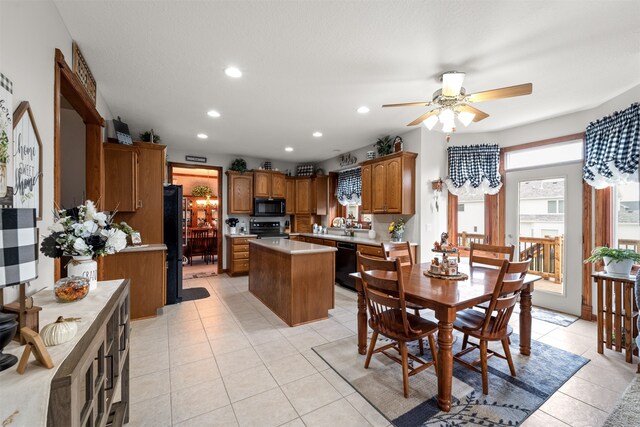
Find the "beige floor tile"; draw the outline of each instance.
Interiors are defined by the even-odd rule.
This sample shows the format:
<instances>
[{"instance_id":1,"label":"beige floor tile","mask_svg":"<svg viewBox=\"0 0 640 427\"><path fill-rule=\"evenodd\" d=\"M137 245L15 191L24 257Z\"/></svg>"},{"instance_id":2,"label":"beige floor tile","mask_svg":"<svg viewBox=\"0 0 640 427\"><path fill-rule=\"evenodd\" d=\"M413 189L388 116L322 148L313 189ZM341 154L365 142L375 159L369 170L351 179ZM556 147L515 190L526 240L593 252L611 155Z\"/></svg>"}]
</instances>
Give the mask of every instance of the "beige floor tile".
<instances>
[{"instance_id":1,"label":"beige floor tile","mask_svg":"<svg viewBox=\"0 0 640 427\"><path fill-rule=\"evenodd\" d=\"M240 332L233 332L226 335L221 338L210 339L210 346L214 354L215 355L219 355L232 352L252 347L245 335Z\"/></svg>"},{"instance_id":2,"label":"beige floor tile","mask_svg":"<svg viewBox=\"0 0 640 427\"><path fill-rule=\"evenodd\" d=\"M208 337L203 328L202 329L179 334L169 335L169 345L170 349L174 349L178 347L184 347L191 346L196 344L203 343L208 341Z\"/></svg>"},{"instance_id":3,"label":"beige floor tile","mask_svg":"<svg viewBox=\"0 0 640 427\"><path fill-rule=\"evenodd\" d=\"M257 366L263 365L263 361L253 349L254 348L248 348L228 353L225 353L215 356L219 371L220 371L222 376L225 377L231 374L245 370Z\"/></svg>"},{"instance_id":4,"label":"beige floor tile","mask_svg":"<svg viewBox=\"0 0 640 427\"><path fill-rule=\"evenodd\" d=\"M305 427L305 425L301 419L302 418L297 418L289 422L283 424L278 427Z\"/></svg>"},{"instance_id":5,"label":"beige floor tile","mask_svg":"<svg viewBox=\"0 0 640 427\"><path fill-rule=\"evenodd\" d=\"M279 388L276 388L232 404L234 409L240 426L271 427L275 427L296 419L298 415L284 394Z\"/></svg>"},{"instance_id":6,"label":"beige floor tile","mask_svg":"<svg viewBox=\"0 0 640 427\"><path fill-rule=\"evenodd\" d=\"M606 412L611 412L622 395L620 392L615 392L595 384L589 382L577 376L573 376L559 389L562 393L602 410Z\"/></svg>"},{"instance_id":7,"label":"beige floor tile","mask_svg":"<svg viewBox=\"0 0 640 427\"><path fill-rule=\"evenodd\" d=\"M152 399L139 402L131 405L130 412L129 425L139 427L168 427L172 425L171 410L171 399L169 393Z\"/></svg>"},{"instance_id":8,"label":"beige floor tile","mask_svg":"<svg viewBox=\"0 0 640 427\"><path fill-rule=\"evenodd\" d=\"M306 332L293 336L287 338L289 341L298 351L303 352L309 350L314 347L320 345L324 344L329 341L314 330Z\"/></svg>"},{"instance_id":9,"label":"beige floor tile","mask_svg":"<svg viewBox=\"0 0 640 427\"><path fill-rule=\"evenodd\" d=\"M131 339L130 342L130 354L134 357L142 357L155 355L161 352L166 352L169 350L168 339L166 334L162 337Z\"/></svg>"},{"instance_id":10,"label":"beige floor tile","mask_svg":"<svg viewBox=\"0 0 640 427\"><path fill-rule=\"evenodd\" d=\"M155 354L153 354L137 357L135 352L130 352L130 377L132 378L154 372L165 370L169 368L169 351L162 351Z\"/></svg>"},{"instance_id":11,"label":"beige floor tile","mask_svg":"<svg viewBox=\"0 0 640 427\"><path fill-rule=\"evenodd\" d=\"M301 354L319 371L323 371L331 368L314 350L310 349L302 352Z\"/></svg>"},{"instance_id":12,"label":"beige floor tile","mask_svg":"<svg viewBox=\"0 0 640 427\"><path fill-rule=\"evenodd\" d=\"M625 369L612 366L608 368L604 371L602 367L597 364L589 363L580 369L575 376L583 379L615 392L622 393L627 387L631 380L636 374Z\"/></svg>"},{"instance_id":13,"label":"beige floor tile","mask_svg":"<svg viewBox=\"0 0 640 427\"><path fill-rule=\"evenodd\" d=\"M603 354L598 354L596 345L594 344L593 348L584 353L583 352L583 357L590 359L592 364L596 364L606 369L623 370L623 371L636 372L638 363L640 362L639 358L634 356L632 359L632 363L627 363L625 357L624 353L611 350L605 349Z\"/></svg>"},{"instance_id":14,"label":"beige floor tile","mask_svg":"<svg viewBox=\"0 0 640 427\"><path fill-rule=\"evenodd\" d=\"M284 337L280 334L278 330L272 329L268 329L264 330L252 332L247 332L247 335L250 342L255 346L275 341Z\"/></svg>"},{"instance_id":15,"label":"beige floor tile","mask_svg":"<svg viewBox=\"0 0 640 427\"><path fill-rule=\"evenodd\" d=\"M278 387L278 385L268 370L264 365L254 367L243 370L224 377L224 382L232 403L239 401L263 392Z\"/></svg>"},{"instance_id":16,"label":"beige floor tile","mask_svg":"<svg viewBox=\"0 0 640 427\"><path fill-rule=\"evenodd\" d=\"M312 328L308 325L301 325L293 327L290 327L287 325L277 329L285 338L288 338L306 332L312 331Z\"/></svg>"},{"instance_id":17,"label":"beige floor tile","mask_svg":"<svg viewBox=\"0 0 640 427\"><path fill-rule=\"evenodd\" d=\"M371 424L347 401L343 398L330 404L320 408L302 417L303 421L307 427L323 427L330 426L351 427L370 426Z\"/></svg>"},{"instance_id":18,"label":"beige floor tile","mask_svg":"<svg viewBox=\"0 0 640 427\"><path fill-rule=\"evenodd\" d=\"M566 331L565 328L558 328L548 333L539 339L539 341L572 353L580 355L592 348L594 344L593 338L589 338L582 335L571 333Z\"/></svg>"},{"instance_id":19,"label":"beige floor tile","mask_svg":"<svg viewBox=\"0 0 640 427\"><path fill-rule=\"evenodd\" d=\"M171 391L177 391L205 382L209 382L221 377L215 360L212 356L211 358L204 359L186 364L171 367L170 371L171 385Z\"/></svg>"},{"instance_id":20,"label":"beige floor tile","mask_svg":"<svg viewBox=\"0 0 640 427\"><path fill-rule=\"evenodd\" d=\"M607 416L607 413L587 404L560 392L557 392L539 408L544 412L574 427L593 427L602 425Z\"/></svg>"},{"instance_id":21,"label":"beige floor tile","mask_svg":"<svg viewBox=\"0 0 640 427\"><path fill-rule=\"evenodd\" d=\"M368 402L358 393L352 393L345 398L372 426L377 427L384 427L388 425L389 421L376 409Z\"/></svg>"},{"instance_id":22,"label":"beige floor tile","mask_svg":"<svg viewBox=\"0 0 640 427\"><path fill-rule=\"evenodd\" d=\"M254 346L255 350L262 359L267 363L271 361L279 360L290 355L298 354L299 352L286 338L282 337L270 342Z\"/></svg>"},{"instance_id":23,"label":"beige floor tile","mask_svg":"<svg viewBox=\"0 0 640 427\"><path fill-rule=\"evenodd\" d=\"M522 423L522 427L569 427L569 425L563 422L540 410L537 410Z\"/></svg>"},{"instance_id":24,"label":"beige floor tile","mask_svg":"<svg viewBox=\"0 0 640 427\"><path fill-rule=\"evenodd\" d=\"M342 398L342 396L321 374L317 373L316 374L306 377L282 386L282 390L296 410L300 415L304 415L330 403Z\"/></svg>"},{"instance_id":25,"label":"beige floor tile","mask_svg":"<svg viewBox=\"0 0 640 427\"><path fill-rule=\"evenodd\" d=\"M321 374L333 385L333 387L344 397L356 392L355 389L345 380L332 369L322 370Z\"/></svg>"},{"instance_id":26,"label":"beige floor tile","mask_svg":"<svg viewBox=\"0 0 640 427\"><path fill-rule=\"evenodd\" d=\"M596 338L597 330L597 322L593 321L593 322L585 320L580 319L564 329L567 331L576 334L585 336L592 339Z\"/></svg>"},{"instance_id":27,"label":"beige floor tile","mask_svg":"<svg viewBox=\"0 0 640 427\"><path fill-rule=\"evenodd\" d=\"M341 324L337 324L335 325L331 325L324 327L315 329L318 334L319 334L324 338L329 341L334 341L350 336L354 335L354 332Z\"/></svg>"},{"instance_id":28,"label":"beige floor tile","mask_svg":"<svg viewBox=\"0 0 640 427\"><path fill-rule=\"evenodd\" d=\"M164 370L155 372L131 378L130 385L130 399L132 404L170 393L171 387L169 378L169 370Z\"/></svg>"},{"instance_id":29,"label":"beige floor tile","mask_svg":"<svg viewBox=\"0 0 640 427\"><path fill-rule=\"evenodd\" d=\"M213 381L200 384L178 391L172 391L171 396L171 404L172 420L174 424L184 421L219 408L229 405L230 401L221 378Z\"/></svg>"},{"instance_id":30,"label":"beige floor tile","mask_svg":"<svg viewBox=\"0 0 640 427\"><path fill-rule=\"evenodd\" d=\"M171 366L175 366L183 364L187 364L195 361L210 358L213 354L210 349L209 342L205 340L205 342L170 349L170 356Z\"/></svg>"},{"instance_id":31,"label":"beige floor tile","mask_svg":"<svg viewBox=\"0 0 640 427\"><path fill-rule=\"evenodd\" d=\"M175 425L177 427L229 427L238 426L235 414L231 405L229 405L206 413L195 417Z\"/></svg>"},{"instance_id":32,"label":"beige floor tile","mask_svg":"<svg viewBox=\"0 0 640 427\"><path fill-rule=\"evenodd\" d=\"M283 385L318 372L310 362L301 354L294 354L296 355L287 356L267 363L267 367L279 385Z\"/></svg>"}]
</instances>

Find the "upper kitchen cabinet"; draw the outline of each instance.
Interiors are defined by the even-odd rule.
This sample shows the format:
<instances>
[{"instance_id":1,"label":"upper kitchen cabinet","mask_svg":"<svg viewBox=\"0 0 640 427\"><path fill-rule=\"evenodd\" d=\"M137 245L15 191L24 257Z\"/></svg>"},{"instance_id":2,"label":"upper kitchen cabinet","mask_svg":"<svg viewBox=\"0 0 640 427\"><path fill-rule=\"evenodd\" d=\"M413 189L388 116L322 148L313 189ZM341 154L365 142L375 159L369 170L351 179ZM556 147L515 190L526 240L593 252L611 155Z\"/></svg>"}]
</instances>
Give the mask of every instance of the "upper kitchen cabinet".
<instances>
[{"instance_id":1,"label":"upper kitchen cabinet","mask_svg":"<svg viewBox=\"0 0 640 427\"><path fill-rule=\"evenodd\" d=\"M295 181L295 214L311 214L311 178L296 178Z\"/></svg>"},{"instance_id":2,"label":"upper kitchen cabinet","mask_svg":"<svg viewBox=\"0 0 640 427\"><path fill-rule=\"evenodd\" d=\"M328 176L317 176L315 177L296 177L294 181L295 183L295 210L292 214L304 214L327 215L329 207L329 183Z\"/></svg>"},{"instance_id":3,"label":"upper kitchen cabinet","mask_svg":"<svg viewBox=\"0 0 640 427\"><path fill-rule=\"evenodd\" d=\"M104 148L105 191L104 204L103 209L109 211L132 212L136 212L138 204L138 150L126 145L105 143Z\"/></svg>"},{"instance_id":4,"label":"upper kitchen cabinet","mask_svg":"<svg viewBox=\"0 0 640 427\"><path fill-rule=\"evenodd\" d=\"M259 198L286 198L286 192L285 177L283 173L275 171L261 171L254 171L254 197Z\"/></svg>"},{"instance_id":5,"label":"upper kitchen cabinet","mask_svg":"<svg viewBox=\"0 0 640 427\"><path fill-rule=\"evenodd\" d=\"M253 206L253 180L254 174L250 173L243 173L232 171L228 171L226 172L228 184L228 195L227 214L252 214Z\"/></svg>"},{"instance_id":6,"label":"upper kitchen cabinet","mask_svg":"<svg viewBox=\"0 0 640 427\"><path fill-rule=\"evenodd\" d=\"M362 195L363 213L370 213L408 214L415 214L415 168L417 153L401 152L378 159L362 162Z\"/></svg>"},{"instance_id":7,"label":"upper kitchen cabinet","mask_svg":"<svg viewBox=\"0 0 640 427\"><path fill-rule=\"evenodd\" d=\"M312 195L315 200L315 206L312 206L312 213L319 215L327 215L329 207L329 176L316 176L313 180L312 190L315 190Z\"/></svg>"},{"instance_id":8,"label":"upper kitchen cabinet","mask_svg":"<svg viewBox=\"0 0 640 427\"><path fill-rule=\"evenodd\" d=\"M285 190L286 198L285 196L286 202L286 214L291 215L295 214L296 201L295 200L295 185L296 180L291 177L286 177L285 181L285 185L286 191Z\"/></svg>"}]
</instances>

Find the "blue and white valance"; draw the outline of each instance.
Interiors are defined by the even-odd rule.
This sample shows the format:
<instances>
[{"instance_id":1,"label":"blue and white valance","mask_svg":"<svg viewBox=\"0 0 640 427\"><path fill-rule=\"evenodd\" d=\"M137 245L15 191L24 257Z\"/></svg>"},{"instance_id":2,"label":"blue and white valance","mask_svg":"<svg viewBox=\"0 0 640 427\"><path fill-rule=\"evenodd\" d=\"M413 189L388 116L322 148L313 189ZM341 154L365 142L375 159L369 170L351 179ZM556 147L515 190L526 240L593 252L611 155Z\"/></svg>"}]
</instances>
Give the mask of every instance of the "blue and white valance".
<instances>
[{"instance_id":1,"label":"blue and white valance","mask_svg":"<svg viewBox=\"0 0 640 427\"><path fill-rule=\"evenodd\" d=\"M356 204L360 205L361 201L362 186L361 173L360 168L356 168L345 171L339 173L338 178L338 182L335 195L341 205Z\"/></svg>"},{"instance_id":2,"label":"blue and white valance","mask_svg":"<svg viewBox=\"0 0 640 427\"><path fill-rule=\"evenodd\" d=\"M480 144L482 145L458 146L452 146L448 148L448 165L449 175L445 181L450 192L457 195L497 194L502 186L501 177L499 172L500 152L497 144Z\"/></svg>"},{"instance_id":3,"label":"blue and white valance","mask_svg":"<svg viewBox=\"0 0 640 427\"><path fill-rule=\"evenodd\" d=\"M640 103L634 103L629 108L598 120L589 124L585 132L585 146L586 150L585 163L583 170L583 178L587 183L596 188L604 188L617 183L638 182L638 174L640 154Z\"/></svg>"}]
</instances>

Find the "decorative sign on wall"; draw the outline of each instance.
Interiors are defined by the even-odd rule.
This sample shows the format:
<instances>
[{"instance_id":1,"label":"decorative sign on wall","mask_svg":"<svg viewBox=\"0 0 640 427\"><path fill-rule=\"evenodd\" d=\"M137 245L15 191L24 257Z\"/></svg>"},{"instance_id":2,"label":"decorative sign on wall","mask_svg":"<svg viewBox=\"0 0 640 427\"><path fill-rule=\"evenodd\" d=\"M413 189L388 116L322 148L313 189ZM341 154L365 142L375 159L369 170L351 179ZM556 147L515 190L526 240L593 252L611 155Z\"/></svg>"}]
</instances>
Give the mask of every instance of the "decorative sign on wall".
<instances>
[{"instance_id":1,"label":"decorative sign on wall","mask_svg":"<svg viewBox=\"0 0 640 427\"><path fill-rule=\"evenodd\" d=\"M90 70L88 65L77 44L73 41L72 45L73 67L73 71L77 76L89 96L93 100L94 106L96 103L96 97L97 89L96 82Z\"/></svg>"},{"instance_id":2,"label":"decorative sign on wall","mask_svg":"<svg viewBox=\"0 0 640 427\"><path fill-rule=\"evenodd\" d=\"M15 112L13 119L14 124L13 131L13 147L11 153L14 183L13 202L14 208L35 208L37 219L42 219L42 182L41 178L42 172L42 160L41 151L42 145L33 114L27 101L22 101Z\"/></svg>"},{"instance_id":3,"label":"decorative sign on wall","mask_svg":"<svg viewBox=\"0 0 640 427\"><path fill-rule=\"evenodd\" d=\"M340 166L348 166L357 163L357 157L351 155L351 153L347 153L349 154L344 154L340 156Z\"/></svg>"},{"instance_id":4,"label":"decorative sign on wall","mask_svg":"<svg viewBox=\"0 0 640 427\"><path fill-rule=\"evenodd\" d=\"M201 163L205 163L207 162L207 158L202 156L188 155L186 155L185 158L186 161L196 162Z\"/></svg>"},{"instance_id":5,"label":"decorative sign on wall","mask_svg":"<svg viewBox=\"0 0 640 427\"><path fill-rule=\"evenodd\" d=\"M0 73L0 195L1 203L3 208L9 208L13 206L6 201L11 200L12 193L8 192L8 188L10 176L12 169L10 164L11 158L13 119L12 113L13 109L12 104L13 83L4 74Z\"/></svg>"},{"instance_id":6,"label":"decorative sign on wall","mask_svg":"<svg viewBox=\"0 0 640 427\"><path fill-rule=\"evenodd\" d=\"M132 139L130 135L128 126L126 123L122 122L120 116L116 116L118 118L113 120L114 129L117 137L118 143L126 145L132 145L133 143Z\"/></svg>"}]
</instances>

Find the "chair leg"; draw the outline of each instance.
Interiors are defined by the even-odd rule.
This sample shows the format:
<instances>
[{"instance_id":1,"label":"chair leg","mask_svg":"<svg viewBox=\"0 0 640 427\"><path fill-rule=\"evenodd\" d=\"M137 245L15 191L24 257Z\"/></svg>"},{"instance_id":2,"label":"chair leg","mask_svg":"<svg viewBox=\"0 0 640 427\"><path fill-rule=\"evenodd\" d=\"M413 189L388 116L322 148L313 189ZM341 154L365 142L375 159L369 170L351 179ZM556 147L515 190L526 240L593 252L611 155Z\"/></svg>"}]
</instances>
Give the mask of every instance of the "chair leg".
<instances>
[{"instance_id":1,"label":"chair leg","mask_svg":"<svg viewBox=\"0 0 640 427\"><path fill-rule=\"evenodd\" d=\"M429 344L431 351L432 356L435 370L436 374L436 376L438 371L437 366L437 349L434 336L433 334L432 334L428 336Z\"/></svg>"},{"instance_id":2,"label":"chair leg","mask_svg":"<svg viewBox=\"0 0 640 427\"><path fill-rule=\"evenodd\" d=\"M488 395L488 376L487 353L487 341L483 340L480 340L480 352L481 362L482 380L483 394Z\"/></svg>"},{"instance_id":3,"label":"chair leg","mask_svg":"<svg viewBox=\"0 0 640 427\"><path fill-rule=\"evenodd\" d=\"M468 336L466 333L463 338L462 347L461 349L464 350L466 349L468 342Z\"/></svg>"},{"instance_id":4,"label":"chair leg","mask_svg":"<svg viewBox=\"0 0 640 427\"><path fill-rule=\"evenodd\" d=\"M513 362L510 350L508 338L502 339L502 343L505 355L506 358L510 369L511 375L515 377L516 375L516 371Z\"/></svg>"},{"instance_id":5,"label":"chair leg","mask_svg":"<svg viewBox=\"0 0 640 427\"><path fill-rule=\"evenodd\" d=\"M375 345L377 341L378 333L379 332L374 330L373 333L368 351L364 367L366 368L364 369L368 369L370 362L375 346Z\"/></svg>"},{"instance_id":6,"label":"chair leg","mask_svg":"<svg viewBox=\"0 0 640 427\"><path fill-rule=\"evenodd\" d=\"M424 344L423 339L419 339L419 351L421 356L424 355ZM420 310L416 308L415 310L414 308L414 314L419 317L420 315Z\"/></svg>"},{"instance_id":7,"label":"chair leg","mask_svg":"<svg viewBox=\"0 0 640 427\"><path fill-rule=\"evenodd\" d=\"M406 343L402 341L398 342L402 358L403 379L404 391L404 397L408 399L408 394L409 390L408 385L409 378L408 377L408 354L407 350Z\"/></svg>"}]
</instances>

